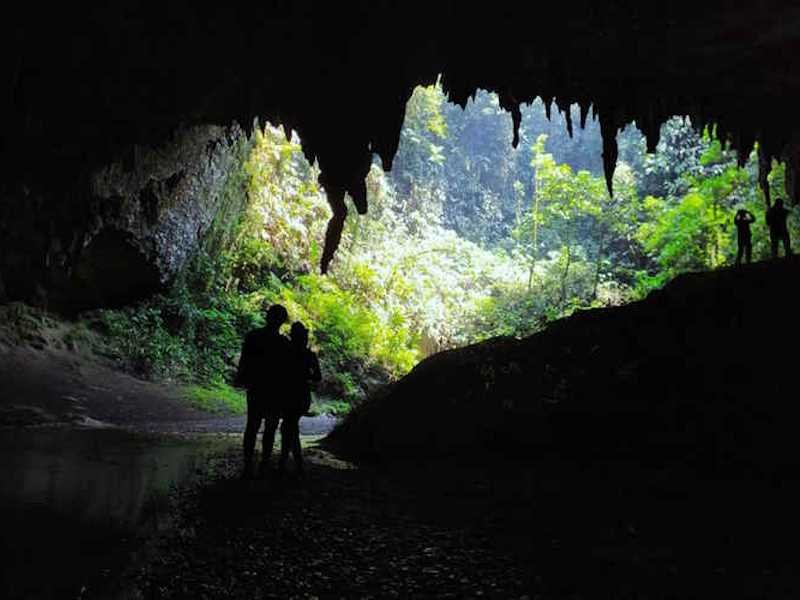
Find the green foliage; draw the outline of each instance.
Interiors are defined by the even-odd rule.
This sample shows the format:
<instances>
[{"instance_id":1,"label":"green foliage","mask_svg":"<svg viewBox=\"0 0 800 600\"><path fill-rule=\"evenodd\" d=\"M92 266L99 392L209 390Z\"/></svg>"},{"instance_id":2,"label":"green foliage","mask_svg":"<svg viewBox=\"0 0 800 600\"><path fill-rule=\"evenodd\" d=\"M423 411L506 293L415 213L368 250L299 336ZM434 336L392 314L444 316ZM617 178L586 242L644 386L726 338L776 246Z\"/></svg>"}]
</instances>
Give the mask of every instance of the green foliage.
<instances>
[{"instance_id":1,"label":"green foliage","mask_svg":"<svg viewBox=\"0 0 800 600\"><path fill-rule=\"evenodd\" d=\"M343 416L349 413L352 407L352 403L345 401L314 397L308 413L312 416L327 414L337 416Z\"/></svg>"},{"instance_id":2,"label":"green foliage","mask_svg":"<svg viewBox=\"0 0 800 600\"><path fill-rule=\"evenodd\" d=\"M413 341L402 319L391 321L382 320L378 312L370 309L363 297L351 291L344 289L333 279L314 274L305 274L292 281L290 285L282 285L276 290L267 292L265 297L268 303L278 302L287 307L292 319L304 322L310 329L312 342L317 346L322 357L337 370L352 362L358 362L366 365L377 364L394 376L403 374L415 364L417 355L413 347Z\"/></svg>"},{"instance_id":3,"label":"green foliage","mask_svg":"<svg viewBox=\"0 0 800 600\"><path fill-rule=\"evenodd\" d=\"M738 168L735 157L717 141L706 139L698 161L703 170L699 175L694 170L683 174L681 188L687 190L681 197L645 198L643 205L645 214L639 226L636 238L656 265L639 273L639 288L644 292L660 286L679 273L717 268L734 262L737 249L736 232L732 220L737 209L744 208L756 215L756 223L752 226L754 260L763 260L769 258L768 235L764 215L765 206L762 194L758 187L755 150L744 169ZM770 179L774 197L781 196L785 173L782 166L776 166ZM791 236L796 239L799 232L797 216L793 215L790 221Z\"/></svg>"},{"instance_id":4,"label":"green foliage","mask_svg":"<svg viewBox=\"0 0 800 600\"><path fill-rule=\"evenodd\" d=\"M54 326L55 322L42 311L29 306L20 302L13 302L5 305L0 305L0 342L15 344L35 342L42 339L42 333L44 329Z\"/></svg>"},{"instance_id":5,"label":"green foliage","mask_svg":"<svg viewBox=\"0 0 800 600\"><path fill-rule=\"evenodd\" d=\"M640 235L645 251L651 253L661 268L651 283L659 286L681 272L699 269L716 261L713 250L717 240L716 231L722 224L710 209L706 197L697 191L687 194L677 205L653 198L647 199L647 206L654 214L653 222L642 224Z\"/></svg>"},{"instance_id":6,"label":"green foliage","mask_svg":"<svg viewBox=\"0 0 800 600\"><path fill-rule=\"evenodd\" d=\"M528 335L541 328L548 322L547 307L541 295L533 295L523 288L513 288L500 294L482 299L476 307L476 314L473 326L475 341L480 341L498 336L521 337Z\"/></svg>"},{"instance_id":7,"label":"green foliage","mask_svg":"<svg viewBox=\"0 0 800 600\"><path fill-rule=\"evenodd\" d=\"M236 415L245 415L247 410L245 394L227 385L218 383L205 386L199 385L185 386L185 393L190 403L202 410L215 413L224 413Z\"/></svg>"},{"instance_id":8,"label":"green foliage","mask_svg":"<svg viewBox=\"0 0 800 600\"><path fill-rule=\"evenodd\" d=\"M616 282L617 287L624 287L632 261L630 244L624 243L632 234L630 223L638 214L638 199L631 169L623 163L618 166L615 176L616 195L612 198L608 194L603 177L584 170L575 172L570 165L557 163L552 154L546 152L547 135L541 134L531 148L530 166L534 169L532 197L526 210L519 201L516 225L512 233L516 252L526 260L528 267L527 295L536 298L536 302L519 300L520 292L512 292L499 317L510 331L519 332L522 325L532 317L541 322L568 314L576 308L596 303L610 282Z\"/></svg>"},{"instance_id":9,"label":"green foliage","mask_svg":"<svg viewBox=\"0 0 800 600\"><path fill-rule=\"evenodd\" d=\"M235 366L243 335L260 321L259 307L236 295L222 292L212 286L210 290L194 290L184 281L179 283L166 295L156 296L139 305L120 310L100 311L100 317L103 329L107 331L118 354L126 359L131 369L147 377L185 381L197 380L202 382L219 383L229 380Z\"/></svg>"},{"instance_id":10,"label":"green foliage","mask_svg":"<svg viewBox=\"0 0 800 600\"><path fill-rule=\"evenodd\" d=\"M322 403L335 412L359 401L373 386L401 376L429 353L498 335L525 336L580 308L621 304L648 292L681 272L731 265L736 249L733 213L742 206L758 216L753 228L755 258L766 257L768 246L754 159L740 170L731 151L708 133L698 134L685 118L666 122L656 156L646 156L644 140L634 126L620 133L620 160L614 178L615 197L609 197L601 169L599 129L595 121L569 139L562 114L546 120L541 102L523 113L519 150L511 149L511 122L494 94L479 92L465 110L449 105L439 85L416 89L409 103L392 174L373 164L366 179L370 214L347 220L340 246L328 276L318 275L317 267L330 210L318 181L319 169L305 161L298 138L269 126L255 132L240 169L232 173L222 201L232 207L216 227L218 234L168 292L136 307L101 313L117 351L134 369L149 376L201 383L190 395L206 407L235 405L225 385L234 370L244 334L262 322L263 309L274 302L285 304L292 319L306 323L323 366ZM785 172L777 165L770 178L774 196L781 195ZM244 192L246 210L234 211ZM797 216L790 217L793 235L798 232ZM580 118L573 106L572 122Z\"/></svg>"}]
</instances>

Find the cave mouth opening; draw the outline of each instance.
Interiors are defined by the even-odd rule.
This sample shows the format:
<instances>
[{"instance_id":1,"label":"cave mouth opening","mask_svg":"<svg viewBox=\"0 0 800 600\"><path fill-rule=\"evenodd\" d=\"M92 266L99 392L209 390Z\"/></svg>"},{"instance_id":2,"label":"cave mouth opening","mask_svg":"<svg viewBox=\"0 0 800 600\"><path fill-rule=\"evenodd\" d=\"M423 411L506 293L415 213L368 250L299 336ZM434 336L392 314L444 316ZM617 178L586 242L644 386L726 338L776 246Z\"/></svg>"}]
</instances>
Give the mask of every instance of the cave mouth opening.
<instances>
[{"instance_id":1,"label":"cave mouth opening","mask_svg":"<svg viewBox=\"0 0 800 600\"><path fill-rule=\"evenodd\" d=\"M298 319L308 321L323 351L338 352L398 375L429 354L498 336L522 337L538 331L549 322L585 308L620 305L642 297L682 272L714 269L734 264L737 252L734 212L744 208L756 216L753 232L753 260L770 257L756 148L744 161L709 128L699 132L688 118L674 117L663 124L655 154L648 153L646 137L632 124L619 133L613 197L608 193L603 164L603 139L599 121L575 104L568 114L552 109L540 100L521 108L517 148L511 146L515 125L496 94L480 90L463 109L450 103L438 84L418 87L408 101L398 152L388 173L374 160L366 179L369 214L349 217L327 277L315 274L330 213L317 180L320 171L303 158L300 139L269 125L258 131L247 169L252 173L250 239L259 241L268 265L248 264L238 276L250 293L258 294L267 275L271 279L269 299L291 303ZM775 198L783 194L785 169L776 162L768 179ZM790 225L796 232L799 220L793 215Z\"/></svg>"},{"instance_id":2,"label":"cave mouth opening","mask_svg":"<svg viewBox=\"0 0 800 600\"><path fill-rule=\"evenodd\" d=\"M675 117L664 122L655 154L649 154L646 137L632 124L618 133L613 197L608 193L602 126L589 110L572 105L568 116L540 100L520 108L518 129L497 94L481 90L462 107L451 102L440 83L417 87L407 103L399 146L390 172L375 157L365 177L369 213L346 218L338 248L327 274L319 273L332 213L319 163L310 163L299 135L267 123L249 135L240 127L197 126L177 133L165 147L135 153L132 172L116 162L97 174L94 185L102 227L87 234L68 275L62 306L102 308L99 318L126 366L145 377L203 384L196 397L227 402L238 411L245 405L242 397L225 386L232 381L244 335L262 322L266 305L284 303L292 319L310 327L312 345L322 357L325 375L319 395L329 402L324 410L344 413L429 355L498 337L522 338L578 310L619 305L642 298L682 272L721 268L736 262L737 238L732 215L742 207L753 214L753 260L763 260L771 255L756 148L741 167L737 153L706 129L700 132L688 118ZM785 167L775 162L767 181L776 197L784 190ZM800 231L796 214L789 217L792 236Z\"/></svg>"}]
</instances>

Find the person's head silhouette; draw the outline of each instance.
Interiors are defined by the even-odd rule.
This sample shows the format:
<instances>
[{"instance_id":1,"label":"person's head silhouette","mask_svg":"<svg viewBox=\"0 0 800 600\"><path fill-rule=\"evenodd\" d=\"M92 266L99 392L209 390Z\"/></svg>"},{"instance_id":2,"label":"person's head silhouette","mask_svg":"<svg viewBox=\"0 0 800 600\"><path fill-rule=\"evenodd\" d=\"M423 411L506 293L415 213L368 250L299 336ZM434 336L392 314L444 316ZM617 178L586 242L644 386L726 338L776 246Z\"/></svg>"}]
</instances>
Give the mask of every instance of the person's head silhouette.
<instances>
[{"instance_id":1,"label":"person's head silhouette","mask_svg":"<svg viewBox=\"0 0 800 600\"><path fill-rule=\"evenodd\" d=\"M298 347L306 347L308 343L309 333L308 329L300 322L294 322L291 327L290 332L291 342Z\"/></svg>"},{"instance_id":2,"label":"person's head silhouette","mask_svg":"<svg viewBox=\"0 0 800 600\"><path fill-rule=\"evenodd\" d=\"M276 331L288 320L288 313L285 307L279 304L275 304L270 306L266 312L266 327L271 330Z\"/></svg>"},{"instance_id":3,"label":"person's head silhouette","mask_svg":"<svg viewBox=\"0 0 800 600\"><path fill-rule=\"evenodd\" d=\"M776 208L780 208L779 209L783 207L783 202L781 198L776 198L776 199L774 204Z\"/></svg>"}]
</instances>

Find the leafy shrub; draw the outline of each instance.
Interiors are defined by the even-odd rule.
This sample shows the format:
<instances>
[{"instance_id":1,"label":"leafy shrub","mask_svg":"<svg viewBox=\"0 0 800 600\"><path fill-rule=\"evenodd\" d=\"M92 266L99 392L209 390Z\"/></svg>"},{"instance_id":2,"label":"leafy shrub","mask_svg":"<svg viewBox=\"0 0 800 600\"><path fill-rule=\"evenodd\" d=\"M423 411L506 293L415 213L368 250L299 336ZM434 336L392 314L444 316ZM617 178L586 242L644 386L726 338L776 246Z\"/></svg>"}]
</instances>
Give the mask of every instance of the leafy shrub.
<instances>
[{"instance_id":1,"label":"leafy shrub","mask_svg":"<svg viewBox=\"0 0 800 600\"><path fill-rule=\"evenodd\" d=\"M247 187L247 208L238 223L227 219L212 256L200 254L170 291L138 306L103 314L116 348L135 370L150 376L196 382L215 390L231 377L245 333L262 323L264 309L272 303L284 303L291 317L310 328L312 346L320 353L327 395L354 404L378 383L404 375L426 354L496 336L525 336L576 310L592 306L615 305L640 297L685 270L714 268L731 262L735 248L732 212L737 204L761 212L753 158L742 171L731 152L678 119L665 124L662 147L671 160L644 156L644 141L632 131L622 134L621 157L614 179L615 196L609 196L597 161L556 159L575 153L572 144L543 134L542 128L521 129L530 153L508 154L510 124L494 96L479 93L471 111L450 110L439 87L418 90L410 102L394 171L390 176L374 163L367 176L370 215L348 219L328 276L316 274L329 210L318 181L319 169L305 160L298 140L269 125L255 134L249 155L233 182ZM754 255L768 253L763 218L754 225ZM786 175L776 167L769 179L777 194ZM789 224L797 232L797 216Z\"/></svg>"},{"instance_id":2,"label":"leafy shrub","mask_svg":"<svg viewBox=\"0 0 800 600\"><path fill-rule=\"evenodd\" d=\"M187 386L184 391L190 402L200 409L210 412L220 412L241 415L246 413L246 399L244 393L224 384L213 384L207 386L195 385Z\"/></svg>"}]
</instances>

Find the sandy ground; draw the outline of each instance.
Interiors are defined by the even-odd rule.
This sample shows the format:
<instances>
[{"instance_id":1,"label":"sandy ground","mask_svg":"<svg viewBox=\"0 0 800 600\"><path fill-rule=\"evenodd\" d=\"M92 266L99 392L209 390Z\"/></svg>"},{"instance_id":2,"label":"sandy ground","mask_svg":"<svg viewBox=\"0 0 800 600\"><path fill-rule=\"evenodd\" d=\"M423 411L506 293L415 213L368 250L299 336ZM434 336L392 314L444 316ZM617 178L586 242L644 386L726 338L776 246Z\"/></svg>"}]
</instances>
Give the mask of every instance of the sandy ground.
<instances>
[{"instance_id":1,"label":"sandy ground","mask_svg":"<svg viewBox=\"0 0 800 600\"><path fill-rule=\"evenodd\" d=\"M179 386L145 381L120 371L112 361L79 348L66 348L56 339L44 337L34 344L12 344L0 342L0 427L76 425L81 426L114 426L151 433L236 433L244 430L245 417L210 414L193 408L185 400ZM301 433L305 435L320 435L329 432L337 421L330 415L301 418Z\"/></svg>"}]
</instances>

